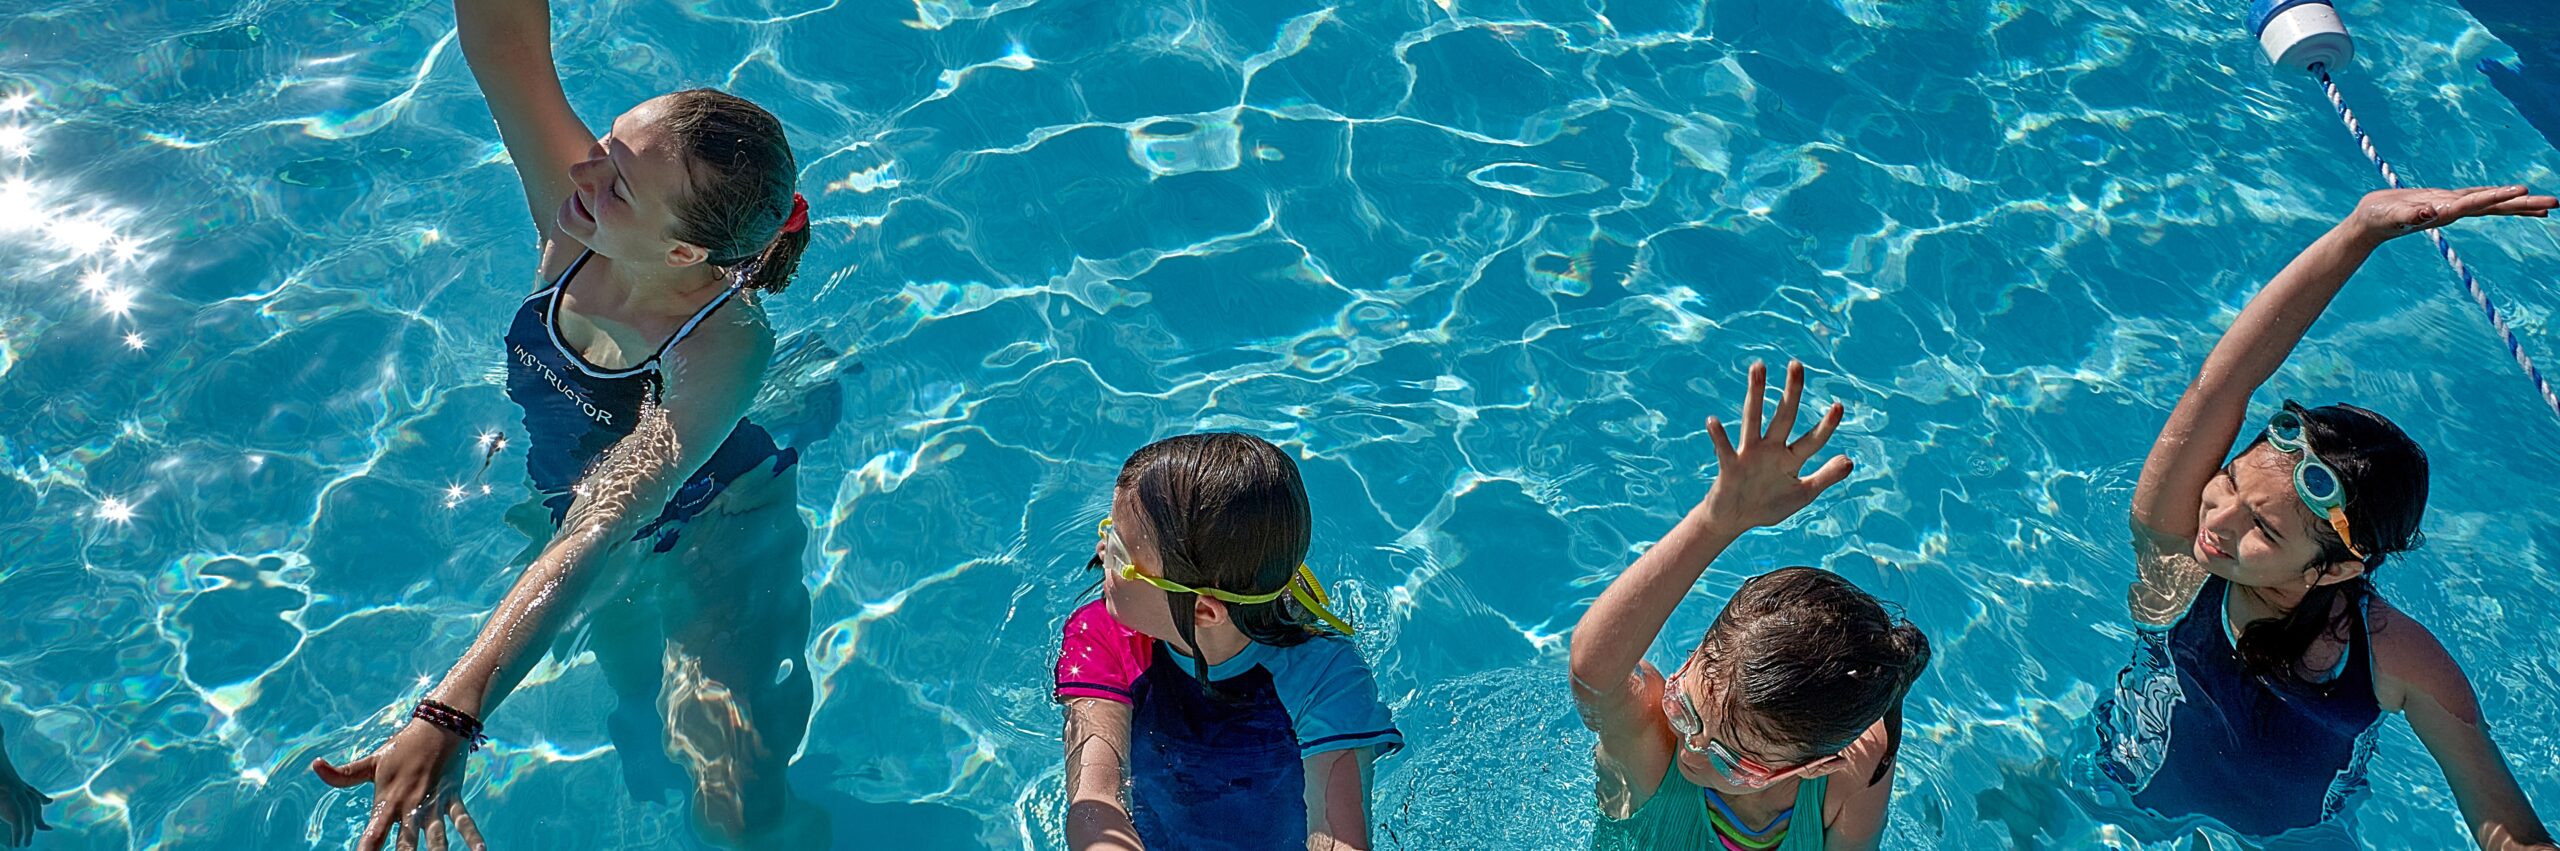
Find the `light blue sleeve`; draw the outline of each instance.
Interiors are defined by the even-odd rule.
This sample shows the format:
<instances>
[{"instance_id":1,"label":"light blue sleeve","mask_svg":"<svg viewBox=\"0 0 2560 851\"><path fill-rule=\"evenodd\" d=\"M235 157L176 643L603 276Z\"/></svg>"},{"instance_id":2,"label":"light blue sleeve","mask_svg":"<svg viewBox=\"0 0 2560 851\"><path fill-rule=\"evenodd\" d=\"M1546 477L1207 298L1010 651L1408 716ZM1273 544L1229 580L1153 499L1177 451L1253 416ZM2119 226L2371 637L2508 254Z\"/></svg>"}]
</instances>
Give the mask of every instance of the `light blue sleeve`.
<instances>
[{"instance_id":1,"label":"light blue sleeve","mask_svg":"<svg viewBox=\"0 0 2560 851\"><path fill-rule=\"evenodd\" d=\"M1268 665L1273 668L1275 690L1292 720L1302 759L1331 751L1376 746L1381 756L1401 748L1403 740L1378 692L1374 677L1350 641L1328 635L1282 650Z\"/></svg>"}]
</instances>

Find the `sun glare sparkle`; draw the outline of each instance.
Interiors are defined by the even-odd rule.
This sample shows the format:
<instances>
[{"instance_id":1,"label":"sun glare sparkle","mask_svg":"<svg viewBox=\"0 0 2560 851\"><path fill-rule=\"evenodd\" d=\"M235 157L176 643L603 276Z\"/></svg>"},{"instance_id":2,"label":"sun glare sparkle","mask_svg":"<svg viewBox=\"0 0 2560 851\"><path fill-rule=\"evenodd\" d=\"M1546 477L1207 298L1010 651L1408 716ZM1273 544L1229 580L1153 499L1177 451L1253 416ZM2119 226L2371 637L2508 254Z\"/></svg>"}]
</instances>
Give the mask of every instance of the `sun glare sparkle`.
<instances>
[{"instance_id":1,"label":"sun glare sparkle","mask_svg":"<svg viewBox=\"0 0 2560 851\"><path fill-rule=\"evenodd\" d=\"M62 219L46 224L47 236L65 250L75 255L85 256L106 248L117 236L112 227L103 222L92 219Z\"/></svg>"},{"instance_id":2,"label":"sun glare sparkle","mask_svg":"<svg viewBox=\"0 0 2560 851\"><path fill-rule=\"evenodd\" d=\"M135 516L135 506L121 498L109 496L100 501L95 513L97 517L112 523L124 524L132 522Z\"/></svg>"},{"instance_id":3,"label":"sun glare sparkle","mask_svg":"<svg viewBox=\"0 0 2560 851\"><path fill-rule=\"evenodd\" d=\"M129 348L135 351L143 351L146 347L146 341L137 333L129 332L123 336L123 343Z\"/></svg>"},{"instance_id":4,"label":"sun glare sparkle","mask_svg":"<svg viewBox=\"0 0 2560 851\"><path fill-rule=\"evenodd\" d=\"M42 227L47 217L33 184L23 178L13 178L0 182L0 230L24 230Z\"/></svg>"},{"instance_id":5,"label":"sun glare sparkle","mask_svg":"<svg viewBox=\"0 0 2560 851\"><path fill-rule=\"evenodd\" d=\"M137 295L132 289L112 289L98 295L101 309L110 314L122 318L128 316L134 308Z\"/></svg>"}]
</instances>

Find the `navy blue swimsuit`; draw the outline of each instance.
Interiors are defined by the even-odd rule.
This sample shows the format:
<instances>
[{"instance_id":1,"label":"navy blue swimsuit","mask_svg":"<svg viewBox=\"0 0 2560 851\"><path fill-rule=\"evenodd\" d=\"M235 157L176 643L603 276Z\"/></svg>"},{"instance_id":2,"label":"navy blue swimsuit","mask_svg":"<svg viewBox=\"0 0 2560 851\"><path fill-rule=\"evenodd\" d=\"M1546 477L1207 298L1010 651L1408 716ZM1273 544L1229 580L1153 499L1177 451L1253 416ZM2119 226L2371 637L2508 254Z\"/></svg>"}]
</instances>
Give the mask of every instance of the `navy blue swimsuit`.
<instances>
[{"instance_id":1,"label":"navy blue swimsuit","mask_svg":"<svg viewBox=\"0 0 2560 851\"><path fill-rule=\"evenodd\" d=\"M1055 695L1058 700L1099 699L1131 706L1128 764L1130 816L1145 846L1193 851L1304 851L1308 836L1304 760L1326 752L1370 748L1380 757L1404 744L1370 672L1349 640L1320 636L1286 647L1256 642L1207 671L1214 692L1196 676L1194 662L1116 620L1102 601L1093 601L1072 614L1062 631Z\"/></svg>"},{"instance_id":2,"label":"navy blue swimsuit","mask_svg":"<svg viewBox=\"0 0 2560 851\"><path fill-rule=\"evenodd\" d=\"M659 367L663 355L738 293L734 285L695 314L648 358L625 370L605 370L587 362L561 340L556 321L557 307L570 282L594 253L587 250L550 286L526 298L506 333L507 396L522 408L528 439L527 472L557 525L564 520L574 500L573 488L607 449L634 431L642 406L659 402L662 385ZM796 451L778 447L765 429L743 418L710 459L672 496L659 516L640 530L633 540L653 537L657 552L671 550L684 523L700 512L734 480L771 462L775 473L796 464Z\"/></svg>"},{"instance_id":3,"label":"navy blue swimsuit","mask_svg":"<svg viewBox=\"0 0 2560 851\"><path fill-rule=\"evenodd\" d=\"M2115 693L2098 708L2096 767L2105 778L2131 792L2133 803L2152 814L2183 823L2207 818L2241 834L2262 838L2323 825L2344 814L2367 789L2366 772L2382 713L2375 696L2366 612L2352 609L2349 645L2336 673L2322 684L2309 684L2289 677L2260 677L2245 672L2228 631L2224 599L2229 583L2214 576L2207 580L2185 614L2166 634L2146 630L2139 658L2120 675Z\"/></svg>"}]
</instances>

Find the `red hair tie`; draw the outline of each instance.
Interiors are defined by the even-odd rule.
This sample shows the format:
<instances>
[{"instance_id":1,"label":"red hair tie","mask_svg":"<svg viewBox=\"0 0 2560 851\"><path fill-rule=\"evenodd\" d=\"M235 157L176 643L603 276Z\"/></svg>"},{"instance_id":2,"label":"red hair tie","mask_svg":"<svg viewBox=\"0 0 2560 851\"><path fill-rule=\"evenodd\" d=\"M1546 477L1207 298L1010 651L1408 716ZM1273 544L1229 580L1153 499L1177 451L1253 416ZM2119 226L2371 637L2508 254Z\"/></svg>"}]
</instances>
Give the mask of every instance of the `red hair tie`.
<instances>
[{"instance_id":1,"label":"red hair tie","mask_svg":"<svg viewBox=\"0 0 2560 851\"><path fill-rule=\"evenodd\" d=\"M806 229L808 222L808 206L803 195L795 193L792 210L782 227L782 233L795 233Z\"/></svg>"}]
</instances>

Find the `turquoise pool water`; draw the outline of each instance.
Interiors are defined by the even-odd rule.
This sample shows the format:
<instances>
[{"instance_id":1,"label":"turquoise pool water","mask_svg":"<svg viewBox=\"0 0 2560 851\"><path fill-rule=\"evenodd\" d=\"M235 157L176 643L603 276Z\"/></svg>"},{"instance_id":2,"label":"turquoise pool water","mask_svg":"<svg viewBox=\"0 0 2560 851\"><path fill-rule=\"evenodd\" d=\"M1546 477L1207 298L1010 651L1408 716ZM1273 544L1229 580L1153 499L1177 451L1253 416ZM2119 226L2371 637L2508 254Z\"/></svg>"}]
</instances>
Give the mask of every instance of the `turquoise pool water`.
<instances>
[{"instance_id":1,"label":"turquoise pool water","mask_svg":"<svg viewBox=\"0 0 2560 851\"><path fill-rule=\"evenodd\" d=\"M1574 847L1590 824L1588 747L1561 685L1565 635L1598 588L1705 490L1701 420L1732 405L1749 358L1804 357L1816 396L1846 399L1857 476L1789 529L1746 539L1675 618L1658 660L1696 636L1741 571L1820 563L1907 607L1940 651L1915 693L1890 847L2004 847L2023 799L1983 795L2063 742L2124 659L2124 516L2134 470L2169 401L2246 293L2351 204L2373 179L2309 84L2266 68L2229 2L1654 2L754 2L560 4L556 28L570 96L592 123L680 84L726 85L779 113L800 149L818 237L776 324L804 336L784 375L801 391L774 402L803 448L820 706L797 767L853 847L1057 847L1059 719L1045 692L1057 625L1093 580L1082 568L1111 470L1146 439L1201 428L1253 430L1299 452L1319 519L1316 544L1412 745L1382 766L1374 802L1382 848ZM518 428L499 384L498 336L534 264L517 184L436 2L114 3L0 4L0 693L11 754L58 803L42 849L344 847L368 797L321 786L301 766L366 748L464 644L524 542L499 517L522 493L519 449L480 472L482 435ZM2261 399L2354 400L2398 418L2438 459L2426 548L2380 579L2466 665L2528 795L2560 812L2560 602L2551 421L2420 243L2378 256ZM2347 95L2413 181L2560 185L2560 158L2472 66L2511 55L2450 0L2344 3L2364 54ZM680 812L624 794L592 664L546 670L495 717L471 795L494 848L680 846ZM2453 847L2463 836L2441 777L2402 723L2390 725L2361 823L2372 847ZM2464 225L2454 241L2544 346L2560 232L2538 222Z\"/></svg>"}]
</instances>

